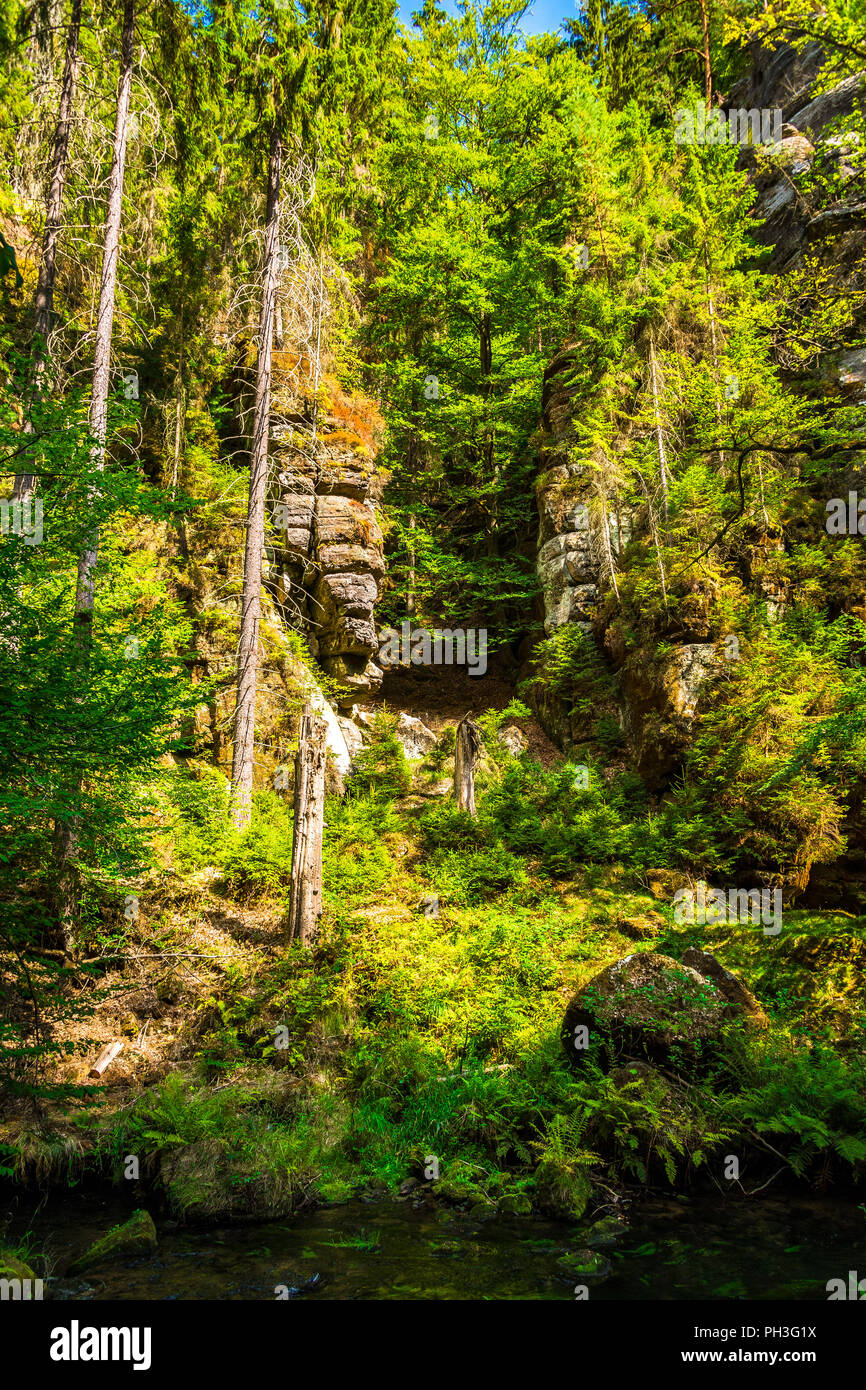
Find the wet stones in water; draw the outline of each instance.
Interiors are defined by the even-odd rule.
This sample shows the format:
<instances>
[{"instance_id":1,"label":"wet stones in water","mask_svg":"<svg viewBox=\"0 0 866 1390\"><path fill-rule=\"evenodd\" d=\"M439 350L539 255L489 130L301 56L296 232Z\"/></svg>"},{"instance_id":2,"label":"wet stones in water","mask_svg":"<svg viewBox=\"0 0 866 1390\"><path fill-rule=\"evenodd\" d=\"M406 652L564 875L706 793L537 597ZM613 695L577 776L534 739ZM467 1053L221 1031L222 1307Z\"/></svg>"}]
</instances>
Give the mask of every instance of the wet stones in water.
<instances>
[{"instance_id":1,"label":"wet stones in water","mask_svg":"<svg viewBox=\"0 0 866 1390\"><path fill-rule=\"evenodd\" d=\"M322 1286L323 1282L321 1274L317 1273L305 1279L301 1279L296 1275L288 1276L295 1282L287 1282L276 1286L276 1294L277 1300L281 1301L297 1299L315 1291Z\"/></svg>"},{"instance_id":2,"label":"wet stones in water","mask_svg":"<svg viewBox=\"0 0 866 1390\"><path fill-rule=\"evenodd\" d=\"M591 1225L582 1237L589 1249L609 1248L622 1239L629 1229L627 1223L618 1217L611 1216L603 1218Z\"/></svg>"},{"instance_id":3,"label":"wet stones in water","mask_svg":"<svg viewBox=\"0 0 866 1390\"><path fill-rule=\"evenodd\" d=\"M568 1252L557 1259L556 1264L562 1276L568 1279L578 1279L588 1281L600 1282L608 1277L612 1271L611 1262L599 1252L584 1247L572 1252Z\"/></svg>"}]
</instances>

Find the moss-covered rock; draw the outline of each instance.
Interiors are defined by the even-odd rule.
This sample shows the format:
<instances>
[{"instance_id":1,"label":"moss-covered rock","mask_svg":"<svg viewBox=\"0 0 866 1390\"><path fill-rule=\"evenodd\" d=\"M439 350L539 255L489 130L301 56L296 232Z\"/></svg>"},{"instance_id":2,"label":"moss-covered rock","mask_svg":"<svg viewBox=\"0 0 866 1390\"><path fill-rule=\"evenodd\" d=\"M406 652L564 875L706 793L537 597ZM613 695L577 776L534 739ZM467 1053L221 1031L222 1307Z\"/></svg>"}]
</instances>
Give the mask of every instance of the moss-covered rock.
<instances>
[{"instance_id":1,"label":"moss-covered rock","mask_svg":"<svg viewBox=\"0 0 866 1390\"><path fill-rule=\"evenodd\" d=\"M618 1217L610 1216L601 1219L593 1223L582 1236L587 1248L592 1249L606 1248L614 1245L624 1236L628 1229L627 1223Z\"/></svg>"},{"instance_id":2,"label":"moss-covered rock","mask_svg":"<svg viewBox=\"0 0 866 1390\"><path fill-rule=\"evenodd\" d=\"M709 1051L728 1017L727 1003L714 984L692 969L654 951L629 955L605 968L574 996L563 1019L562 1036L563 1047L571 1063L578 1065L593 1054L605 1070L619 1056L643 1056L674 1068L694 1063Z\"/></svg>"},{"instance_id":3,"label":"moss-covered rock","mask_svg":"<svg viewBox=\"0 0 866 1390\"><path fill-rule=\"evenodd\" d=\"M601 1281L610 1275L612 1268L610 1261L597 1251L581 1248L572 1252L568 1252L556 1260L557 1266L567 1277L593 1281Z\"/></svg>"},{"instance_id":4,"label":"moss-covered rock","mask_svg":"<svg viewBox=\"0 0 866 1390\"><path fill-rule=\"evenodd\" d=\"M114 1227L74 1261L68 1270L68 1274L78 1274L102 1264L122 1259L143 1258L153 1255L157 1248L157 1236L154 1223L149 1213L143 1210L137 1210L126 1223Z\"/></svg>"},{"instance_id":5,"label":"moss-covered rock","mask_svg":"<svg viewBox=\"0 0 866 1390\"><path fill-rule=\"evenodd\" d=\"M634 940L653 939L659 936L666 924L660 913L650 912L643 914L619 918L616 923L616 929L622 934Z\"/></svg>"},{"instance_id":6,"label":"moss-covered rock","mask_svg":"<svg viewBox=\"0 0 866 1390\"><path fill-rule=\"evenodd\" d=\"M530 1200L524 1193L514 1193L504 1197L500 1204L500 1209L503 1214L527 1216L532 1214L532 1205Z\"/></svg>"},{"instance_id":7,"label":"moss-covered rock","mask_svg":"<svg viewBox=\"0 0 866 1390\"><path fill-rule=\"evenodd\" d=\"M551 1154L544 1157L537 1168L533 1178L539 1206L548 1214L560 1220L578 1220L583 1216L591 1194L591 1182L589 1174L583 1166L564 1157Z\"/></svg>"},{"instance_id":8,"label":"moss-covered rock","mask_svg":"<svg viewBox=\"0 0 866 1390\"><path fill-rule=\"evenodd\" d=\"M30 1281L30 1285L24 1297L32 1297L32 1285L37 1277L29 1266L12 1252L4 1249L0 1249L0 1279L10 1280L17 1279L23 1281Z\"/></svg>"}]
</instances>

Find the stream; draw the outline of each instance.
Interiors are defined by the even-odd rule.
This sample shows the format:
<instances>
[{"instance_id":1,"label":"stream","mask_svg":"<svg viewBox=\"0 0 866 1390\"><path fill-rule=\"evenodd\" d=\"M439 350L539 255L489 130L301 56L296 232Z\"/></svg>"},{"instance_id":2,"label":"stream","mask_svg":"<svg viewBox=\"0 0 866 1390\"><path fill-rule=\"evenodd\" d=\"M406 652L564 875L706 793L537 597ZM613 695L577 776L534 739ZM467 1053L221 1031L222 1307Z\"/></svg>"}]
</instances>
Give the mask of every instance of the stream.
<instances>
[{"instance_id":1,"label":"stream","mask_svg":"<svg viewBox=\"0 0 866 1390\"><path fill-rule=\"evenodd\" d=\"M46 1297L65 1300L273 1300L280 1285L293 1297L332 1300L572 1300L576 1279L557 1266L557 1259L585 1244L578 1227L533 1217L501 1217L481 1222L457 1210L383 1198L360 1199L268 1224L187 1226L158 1218L159 1251L154 1257L116 1263L75 1279L55 1276L46 1283ZM826 1282L858 1269L866 1277L866 1208L838 1200L794 1196L726 1201L719 1197L649 1199L633 1203L626 1233L602 1252L613 1268L606 1280L589 1284L592 1300L827 1300ZM14 1239L29 1231L33 1248L47 1251L59 1271L110 1226L129 1218L129 1205L111 1196L77 1192L53 1195L36 1211L37 1199L18 1198L8 1234Z\"/></svg>"}]
</instances>

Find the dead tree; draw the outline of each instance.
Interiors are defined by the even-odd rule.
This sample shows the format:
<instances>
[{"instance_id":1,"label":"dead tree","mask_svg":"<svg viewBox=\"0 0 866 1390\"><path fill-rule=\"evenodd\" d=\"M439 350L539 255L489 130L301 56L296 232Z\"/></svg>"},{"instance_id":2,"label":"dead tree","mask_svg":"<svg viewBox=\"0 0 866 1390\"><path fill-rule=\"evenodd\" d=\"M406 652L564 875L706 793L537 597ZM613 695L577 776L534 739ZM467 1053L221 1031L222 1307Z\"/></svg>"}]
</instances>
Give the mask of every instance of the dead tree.
<instances>
[{"instance_id":1,"label":"dead tree","mask_svg":"<svg viewBox=\"0 0 866 1390\"><path fill-rule=\"evenodd\" d=\"M301 718L298 749L295 760L294 827L288 931L290 942L296 940L306 947L314 944L318 929L322 899L322 845L323 839L327 724L316 717L308 703Z\"/></svg>"},{"instance_id":2,"label":"dead tree","mask_svg":"<svg viewBox=\"0 0 866 1390\"><path fill-rule=\"evenodd\" d=\"M57 254L61 225L62 202L68 159L73 107L78 71L82 0L73 0L66 43L64 67L53 149L50 181L46 207L46 214L34 309L34 349L36 356L34 375L34 394L38 391L44 374L46 350L52 319ZM14 494L15 498L26 499L34 492L36 478L30 472L16 475ZM29 418L25 421L25 433L32 433L32 424Z\"/></svg>"},{"instance_id":3,"label":"dead tree","mask_svg":"<svg viewBox=\"0 0 866 1390\"><path fill-rule=\"evenodd\" d=\"M454 795L458 809L465 811L472 817L476 817L476 813L474 786L475 768L482 749L482 740L479 728L468 713L459 723L456 734L454 784Z\"/></svg>"},{"instance_id":4,"label":"dead tree","mask_svg":"<svg viewBox=\"0 0 866 1390\"><path fill-rule=\"evenodd\" d=\"M271 399L272 340L278 281L278 267L282 141L279 127L276 123L272 129L267 181L264 277L257 350L256 386L241 616L232 775L232 820L237 829L244 830L250 825L253 776L254 740L263 554L265 541L265 505L268 477L268 435Z\"/></svg>"},{"instance_id":5,"label":"dead tree","mask_svg":"<svg viewBox=\"0 0 866 1390\"><path fill-rule=\"evenodd\" d=\"M125 0L122 27L121 59L107 205L88 427L94 441L91 460L96 471L104 471L107 427L112 338L121 231L122 203L135 39L136 0ZM81 791L80 781L70 790L68 816L55 822L55 857L58 868L55 906L59 918L64 950L71 958L74 954L74 927L79 826L74 808ZM100 538L97 526L85 538L78 562L73 632L76 658L83 670L91 647L95 601L95 584Z\"/></svg>"}]
</instances>

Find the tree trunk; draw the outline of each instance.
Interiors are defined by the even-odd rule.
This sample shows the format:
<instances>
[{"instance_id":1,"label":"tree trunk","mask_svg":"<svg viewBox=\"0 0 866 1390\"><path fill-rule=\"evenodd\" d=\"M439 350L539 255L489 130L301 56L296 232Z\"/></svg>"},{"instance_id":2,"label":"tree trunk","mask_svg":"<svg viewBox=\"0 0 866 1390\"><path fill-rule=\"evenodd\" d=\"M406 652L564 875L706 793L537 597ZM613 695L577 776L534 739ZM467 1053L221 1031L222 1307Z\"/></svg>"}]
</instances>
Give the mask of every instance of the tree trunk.
<instances>
[{"instance_id":1,"label":"tree trunk","mask_svg":"<svg viewBox=\"0 0 866 1390\"><path fill-rule=\"evenodd\" d=\"M302 715L295 763L294 826L289 917L289 941L297 940L306 947L314 944L318 929L322 900L322 845L323 839L327 725L325 721L317 718L308 703Z\"/></svg>"},{"instance_id":2,"label":"tree trunk","mask_svg":"<svg viewBox=\"0 0 866 1390\"><path fill-rule=\"evenodd\" d=\"M120 238L123 185L135 34L135 0L125 0L122 37L121 61L103 253L99 304L97 318L89 428L95 440L93 458L97 470L103 471L110 381L110 359ZM75 866L79 835L78 819L73 808L80 795L80 781L71 789L71 808L66 818L55 825L55 841L58 875L55 903L64 949L69 956L74 955L74 924L77 902L77 875ZM79 657L85 659L92 640L95 583L94 574L98 556L99 532L96 528L87 539L79 557L74 616L74 638Z\"/></svg>"},{"instance_id":3,"label":"tree trunk","mask_svg":"<svg viewBox=\"0 0 866 1390\"><path fill-rule=\"evenodd\" d=\"M41 257L35 297L33 334L36 363L34 375L34 392L38 392L45 365L46 346L51 324L57 256L61 219L63 192L67 167L73 103L77 80L82 0L73 0L66 43L64 67L55 136ZM31 497L35 486L35 475L28 473L16 475L13 496L22 500ZM30 432L31 427L28 419L25 429Z\"/></svg>"},{"instance_id":4,"label":"tree trunk","mask_svg":"<svg viewBox=\"0 0 866 1390\"><path fill-rule=\"evenodd\" d=\"M34 332L44 340L48 337L53 306L57 251L61 222L62 200L68 157L73 103L77 80L79 39L82 8L82 0L73 0L66 44L65 59L54 144L51 177L46 208L46 218L43 236L42 252L35 299Z\"/></svg>"},{"instance_id":5,"label":"tree trunk","mask_svg":"<svg viewBox=\"0 0 866 1390\"><path fill-rule=\"evenodd\" d=\"M458 809L465 811L474 818L477 814L475 803L474 787L475 767L482 749L481 735L478 727L468 713L459 723L456 734L454 784L454 795Z\"/></svg>"},{"instance_id":6,"label":"tree trunk","mask_svg":"<svg viewBox=\"0 0 866 1390\"><path fill-rule=\"evenodd\" d=\"M651 334L650 339L650 355L651 383L660 473L664 510L667 516L668 504L668 482L665 444L659 404L659 393L654 342Z\"/></svg>"},{"instance_id":7,"label":"tree trunk","mask_svg":"<svg viewBox=\"0 0 866 1390\"><path fill-rule=\"evenodd\" d=\"M271 137L267 189L264 282L258 341L255 408L253 432L238 667L232 778L232 820L237 829L247 829L251 820L256 692L263 553L265 529L264 517L268 470L268 433L270 409L272 336L278 277L277 261L282 143L279 130L275 125Z\"/></svg>"},{"instance_id":8,"label":"tree trunk","mask_svg":"<svg viewBox=\"0 0 866 1390\"><path fill-rule=\"evenodd\" d=\"M705 104L708 112L710 108L712 97L712 77L708 17L706 0L698 0L701 18L702 34L702 47L704 63L704 76Z\"/></svg>"},{"instance_id":9,"label":"tree trunk","mask_svg":"<svg viewBox=\"0 0 866 1390\"><path fill-rule=\"evenodd\" d=\"M121 69L118 91L112 163L109 186L99 302L97 316L89 428L95 440L93 459L99 471L104 470L104 462L110 381L111 351L121 228L122 200L133 61L135 22L135 0L125 0L123 27ZM98 557L99 533L96 529L91 535L79 560L75 620L80 642L89 644L92 628L94 601L94 572Z\"/></svg>"},{"instance_id":10,"label":"tree trunk","mask_svg":"<svg viewBox=\"0 0 866 1390\"><path fill-rule=\"evenodd\" d=\"M124 1048L123 1042L116 1041L103 1047L88 1072L89 1078L100 1078Z\"/></svg>"}]
</instances>

